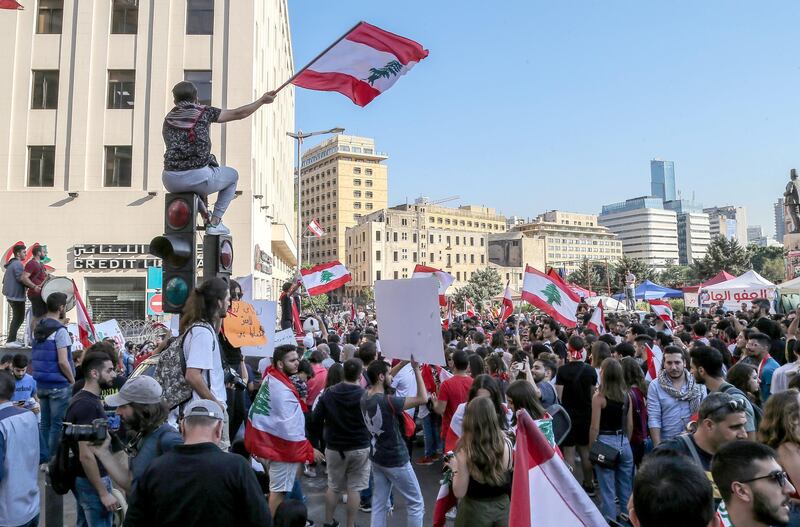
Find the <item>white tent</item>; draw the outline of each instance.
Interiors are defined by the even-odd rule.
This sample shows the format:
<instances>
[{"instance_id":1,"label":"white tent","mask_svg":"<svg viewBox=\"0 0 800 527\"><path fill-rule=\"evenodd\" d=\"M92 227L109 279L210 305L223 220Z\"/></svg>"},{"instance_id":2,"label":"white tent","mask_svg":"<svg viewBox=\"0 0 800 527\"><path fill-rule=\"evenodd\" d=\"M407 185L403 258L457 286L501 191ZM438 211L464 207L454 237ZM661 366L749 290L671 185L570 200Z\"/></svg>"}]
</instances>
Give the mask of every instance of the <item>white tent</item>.
<instances>
[{"instance_id":1,"label":"white tent","mask_svg":"<svg viewBox=\"0 0 800 527\"><path fill-rule=\"evenodd\" d=\"M620 311L626 311L626 308L624 304L610 297L606 296L594 296L585 298L584 301L590 306L594 308L601 301L603 302L604 310L605 312Z\"/></svg>"},{"instance_id":2,"label":"white tent","mask_svg":"<svg viewBox=\"0 0 800 527\"><path fill-rule=\"evenodd\" d=\"M780 294L800 294L800 277L798 277L793 279L786 282L781 283L778 287Z\"/></svg>"},{"instance_id":3,"label":"white tent","mask_svg":"<svg viewBox=\"0 0 800 527\"><path fill-rule=\"evenodd\" d=\"M700 304L715 304L723 300L725 308L734 309L739 309L742 303L746 303L748 308L755 299L766 299L772 304L776 296L777 286L754 271L750 270L740 276L730 280L705 287L700 290Z\"/></svg>"}]
</instances>

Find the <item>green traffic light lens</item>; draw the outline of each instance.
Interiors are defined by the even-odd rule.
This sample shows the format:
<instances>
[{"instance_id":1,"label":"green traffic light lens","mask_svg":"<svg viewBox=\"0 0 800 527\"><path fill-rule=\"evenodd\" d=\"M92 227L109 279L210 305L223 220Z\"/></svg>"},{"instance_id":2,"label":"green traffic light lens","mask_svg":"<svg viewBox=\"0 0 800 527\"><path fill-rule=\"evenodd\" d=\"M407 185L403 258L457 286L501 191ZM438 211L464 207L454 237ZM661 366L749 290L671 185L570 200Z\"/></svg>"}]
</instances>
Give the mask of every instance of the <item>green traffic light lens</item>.
<instances>
[{"instance_id":1,"label":"green traffic light lens","mask_svg":"<svg viewBox=\"0 0 800 527\"><path fill-rule=\"evenodd\" d=\"M169 305L176 306L182 306L187 300L189 292L189 288L187 282L181 278L177 277L174 277L168 281L164 293L164 298Z\"/></svg>"}]
</instances>

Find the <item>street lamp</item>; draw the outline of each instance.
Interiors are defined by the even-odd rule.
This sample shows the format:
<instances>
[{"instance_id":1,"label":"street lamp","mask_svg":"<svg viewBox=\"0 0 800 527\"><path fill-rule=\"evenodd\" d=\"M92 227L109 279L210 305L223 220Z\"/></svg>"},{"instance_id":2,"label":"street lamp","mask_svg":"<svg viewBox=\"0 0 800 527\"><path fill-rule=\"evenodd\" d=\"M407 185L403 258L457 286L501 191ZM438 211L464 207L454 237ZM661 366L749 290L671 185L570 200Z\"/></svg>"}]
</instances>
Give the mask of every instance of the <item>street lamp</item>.
<instances>
[{"instance_id":1,"label":"street lamp","mask_svg":"<svg viewBox=\"0 0 800 527\"><path fill-rule=\"evenodd\" d=\"M301 145L304 139L314 136L330 134L339 134L345 132L344 128L339 127L326 130L306 133L299 130L295 133L287 131L287 135L296 141L296 163L297 185L297 267L299 272L302 266L302 242L301 240L303 231L302 224L302 211L301 198L302 194L301 173Z\"/></svg>"}]
</instances>

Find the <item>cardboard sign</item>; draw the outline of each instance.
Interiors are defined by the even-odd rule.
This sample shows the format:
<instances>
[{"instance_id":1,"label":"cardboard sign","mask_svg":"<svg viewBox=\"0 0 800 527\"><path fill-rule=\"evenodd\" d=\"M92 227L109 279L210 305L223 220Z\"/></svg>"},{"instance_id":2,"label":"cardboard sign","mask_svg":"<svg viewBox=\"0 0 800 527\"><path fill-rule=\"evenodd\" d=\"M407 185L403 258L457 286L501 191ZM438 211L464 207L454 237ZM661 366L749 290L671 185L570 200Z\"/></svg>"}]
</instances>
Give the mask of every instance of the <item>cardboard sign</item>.
<instances>
[{"instance_id":1,"label":"cardboard sign","mask_svg":"<svg viewBox=\"0 0 800 527\"><path fill-rule=\"evenodd\" d=\"M118 322L114 319L97 324L94 324L95 331L98 341L101 341L107 338L113 339L118 349L124 349L125 339Z\"/></svg>"},{"instance_id":2,"label":"cardboard sign","mask_svg":"<svg viewBox=\"0 0 800 527\"><path fill-rule=\"evenodd\" d=\"M225 335L228 340L234 347L257 346L265 344L266 340L263 328L258 318L257 312L253 306L247 302L235 300L231 302L231 306L227 315L223 320L223 327Z\"/></svg>"},{"instance_id":3,"label":"cardboard sign","mask_svg":"<svg viewBox=\"0 0 800 527\"><path fill-rule=\"evenodd\" d=\"M274 347L285 345L297 345L297 341L294 332L291 328L288 328L275 333Z\"/></svg>"},{"instance_id":4,"label":"cardboard sign","mask_svg":"<svg viewBox=\"0 0 800 527\"><path fill-rule=\"evenodd\" d=\"M375 302L379 333L384 355L389 358L410 359L412 354L417 362L446 366L442 345L438 282L435 278L418 279L382 280L375 282Z\"/></svg>"},{"instance_id":5,"label":"cardboard sign","mask_svg":"<svg viewBox=\"0 0 800 527\"><path fill-rule=\"evenodd\" d=\"M265 340L264 344L257 346L248 346L240 348L244 356L271 357L273 353L275 345L275 330L277 307L277 303L273 301L261 300L253 300L251 303L255 311L264 333Z\"/></svg>"}]
</instances>

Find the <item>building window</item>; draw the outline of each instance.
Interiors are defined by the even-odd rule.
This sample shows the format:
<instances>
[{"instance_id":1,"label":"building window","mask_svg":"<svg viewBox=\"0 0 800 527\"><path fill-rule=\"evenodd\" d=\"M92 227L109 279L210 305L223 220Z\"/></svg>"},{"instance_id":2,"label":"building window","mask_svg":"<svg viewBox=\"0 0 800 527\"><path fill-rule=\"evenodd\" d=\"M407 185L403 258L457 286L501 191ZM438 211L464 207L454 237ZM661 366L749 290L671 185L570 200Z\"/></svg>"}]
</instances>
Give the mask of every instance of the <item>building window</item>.
<instances>
[{"instance_id":1,"label":"building window","mask_svg":"<svg viewBox=\"0 0 800 527\"><path fill-rule=\"evenodd\" d=\"M212 35L214 22L214 0L187 0L187 20L186 33L190 35Z\"/></svg>"},{"instance_id":2,"label":"building window","mask_svg":"<svg viewBox=\"0 0 800 527\"><path fill-rule=\"evenodd\" d=\"M455 236L455 243L456 245L460 245L460 240L459 236Z\"/></svg>"},{"instance_id":3,"label":"building window","mask_svg":"<svg viewBox=\"0 0 800 527\"><path fill-rule=\"evenodd\" d=\"M354 186L361 186L362 181L360 180L362 179L354 179L353 182Z\"/></svg>"},{"instance_id":4,"label":"building window","mask_svg":"<svg viewBox=\"0 0 800 527\"><path fill-rule=\"evenodd\" d=\"M29 187L54 187L55 146L29 146L29 160L28 183Z\"/></svg>"},{"instance_id":5,"label":"building window","mask_svg":"<svg viewBox=\"0 0 800 527\"><path fill-rule=\"evenodd\" d=\"M417 259L417 252L413 252L412 254L412 258L416 263Z\"/></svg>"},{"instance_id":6,"label":"building window","mask_svg":"<svg viewBox=\"0 0 800 527\"><path fill-rule=\"evenodd\" d=\"M459 272L455 273L457 274L457 281L460 281L461 279L461 273Z\"/></svg>"},{"instance_id":7,"label":"building window","mask_svg":"<svg viewBox=\"0 0 800 527\"><path fill-rule=\"evenodd\" d=\"M361 174L361 168L357 167L354 167L353 169L353 173L356 174Z\"/></svg>"},{"instance_id":8,"label":"building window","mask_svg":"<svg viewBox=\"0 0 800 527\"><path fill-rule=\"evenodd\" d=\"M135 75L135 70L109 70L108 75L108 93L107 108L112 109L132 109L134 105Z\"/></svg>"},{"instance_id":9,"label":"building window","mask_svg":"<svg viewBox=\"0 0 800 527\"><path fill-rule=\"evenodd\" d=\"M377 251L376 252L376 258L375 256L376 261L381 261L381 251L379 250Z\"/></svg>"},{"instance_id":10,"label":"building window","mask_svg":"<svg viewBox=\"0 0 800 527\"><path fill-rule=\"evenodd\" d=\"M373 209L373 205L370 201L370 203L366 203L365 206L366 210L371 210Z\"/></svg>"},{"instance_id":11,"label":"building window","mask_svg":"<svg viewBox=\"0 0 800 527\"><path fill-rule=\"evenodd\" d=\"M412 241L413 243L417 243L417 233L415 232L416 233L412 233Z\"/></svg>"},{"instance_id":12,"label":"building window","mask_svg":"<svg viewBox=\"0 0 800 527\"><path fill-rule=\"evenodd\" d=\"M394 262L398 262L398 251L394 251L393 254L393 260Z\"/></svg>"},{"instance_id":13,"label":"building window","mask_svg":"<svg viewBox=\"0 0 800 527\"><path fill-rule=\"evenodd\" d=\"M373 181L371 180L365 180L365 185L368 187L372 187L373 185Z\"/></svg>"},{"instance_id":14,"label":"building window","mask_svg":"<svg viewBox=\"0 0 800 527\"><path fill-rule=\"evenodd\" d=\"M397 232L394 232L393 235L393 241L396 242L398 241L398 236Z\"/></svg>"},{"instance_id":15,"label":"building window","mask_svg":"<svg viewBox=\"0 0 800 527\"><path fill-rule=\"evenodd\" d=\"M457 264L461 263L460 262L460 254L456 253L455 257L456 263Z\"/></svg>"},{"instance_id":16,"label":"building window","mask_svg":"<svg viewBox=\"0 0 800 527\"><path fill-rule=\"evenodd\" d=\"M355 210L356 209L361 209L361 203L359 202L354 202L353 206Z\"/></svg>"},{"instance_id":17,"label":"building window","mask_svg":"<svg viewBox=\"0 0 800 527\"><path fill-rule=\"evenodd\" d=\"M484 245L484 239L482 238L480 238L480 246L483 247Z\"/></svg>"},{"instance_id":18,"label":"building window","mask_svg":"<svg viewBox=\"0 0 800 527\"><path fill-rule=\"evenodd\" d=\"M33 72L33 78L32 109L56 109L58 104L58 94L59 74L59 70L39 70Z\"/></svg>"},{"instance_id":19,"label":"building window","mask_svg":"<svg viewBox=\"0 0 800 527\"><path fill-rule=\"evenodd\" d=\"M376 234L375 239L375 241L381 241L381 231L376 231L375 234Z\"/></svg>"},{"instance_id":20,"label":"building window","mask_svg":"<svg viewBox=\"0 0 800 527\"><path fill-rule=\"evenodd\" d=\"M480 259L480 263L483 264L484 264L484 262L485 258L483 254L481 254Z\"/></svg>"},{"instance_id":21,"label":"building window","mask_svg":"<svg viewBox=\"0 0 800 527\"><path fill-rule=\"evenodd\" d=\"M209 70L185 70L184 80L188 81L193 83L197 89L198 101L199 104L207 106L211 105L212 85L212 72Z\"/></svg>"},{"instance_id":22,"label":"building window","mask_svg":"<svg viewBox=\"0 0 800 527\"><path fill-rule=\"evenodd\" d=\"M39 0L36 34L60 34L62 30L63 6L63 0Z\"/></svg>"},{"instance_id":23,"label":"building window","mask_svg":"<svg viewBox=\"0 0 800 527\"><path fill-rule=\"evenodd\" d=\"M393 273L393 277L395 280L399 278L399 274L398 271L394 271Z\"/></svg>"},{"instance_id":24,"label":"building window","mask_svg":"<svg viewBox=\"0 0 800 527\"><path fill-rule=\"evenodd\" d=\"M365 175L372 175L373 173L372 169L367 168L366 170L365 168Z\"/></svg>"},{"instance_id":25,"label":"building window","mask_svg":"<svg viewBox=\"0 0 800 527\"><path fill-rule=\"evenodd\" d=\"M138 27L138 0L113 0L113 6L111 30L111 34L136 34Z\"/></svg>"},{"instance_id":26,"label":"building window","mask_svg":"<svg viewBox=\"0 0 800 527\"><path fill-rule=\"evenodd\" d=\"M472 254L470 256L470 263L473 264L475 263L475 256L476 255Z\"/></svg>"},{"instance_id":27,"label":"building window","mask_svg":"<svg viewBox=\"0 0 800 527\"><path fill-rule=\"evenodd\" d=\"M372 198L373 196L373 192L369 191L366 191L365 193L365 197L368 198Z\"/></svg>"},{"instance_id":28,"label":"building window","mask_svg":"<svg viewBox=\"0 0 800 527\"><path fill-rule=\"evenodd\" d=\"M402 234L401 232L401 240L403 241L407 241L408 239L408 234L407 232L403 232Z\"/></svg>"},{"instance_id":29,"label":"building window","mask_svg":"<svg viewBox=\"0 0 800 527\"><path fill-rule=\"evenodd\" d=\"M131 187L132 155L132 146L105 146L106 162L104 187Z\"/></svg>"},{"instance_id":30,"label":"building window","mask_svg":"<svg viewBox=\"0 0 800 527\"><path fill-rule=\"evenodd\" d=\"M356 191L353 192L353 196L356 198L360 198L361 196L361 191L356 190Z\"/></svg>"},{"instance_id":31,"label":"building window","mask_svg":"<svg viewBox=\"0 0 800 527\"><path fill-rule=\"evenodd\" d=\"M381 272L382 271L378 270L376 272L376 280L381 280Z\"/></svg>"}]
</instances>

